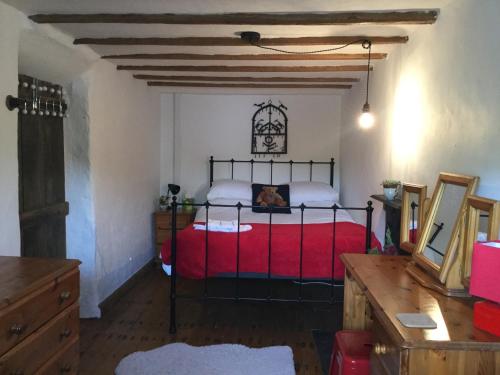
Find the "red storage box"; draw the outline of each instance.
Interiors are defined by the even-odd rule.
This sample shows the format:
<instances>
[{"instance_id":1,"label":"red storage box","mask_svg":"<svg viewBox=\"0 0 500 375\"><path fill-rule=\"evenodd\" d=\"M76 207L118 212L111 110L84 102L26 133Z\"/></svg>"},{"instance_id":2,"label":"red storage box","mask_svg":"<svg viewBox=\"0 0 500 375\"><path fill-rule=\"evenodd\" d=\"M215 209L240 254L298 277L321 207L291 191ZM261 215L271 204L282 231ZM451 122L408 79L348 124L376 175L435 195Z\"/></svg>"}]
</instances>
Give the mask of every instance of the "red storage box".
<instances>
[{"instance_id":1,"label":"red storage box","mask_svg":"<svg viewBox=\"0 0 500 375\"><path fill-rule=\"evenodd\" d=\"M490 300L495 302L500 303L500 246L500 241L494 241L490 242L476 242L473 249L470 285L470 294Z\"/></svg>"},{"instance_id":2,"label":"red storage box","mask_svg":"<svg viewBox=\"0 0 500 375\"><path fill-rule=\"evenodd\" d=\"M372 347L372 334L368 331L343 330L336 333L334 343L330 365L329 375L370 375L370 354Z\"/></svg>"},{"instance_id":3,"label":"red storage box","mask_svg":"<svg viewBox=\"0 0 500 375\"><path fill-rule=\"evenodd\" d=\"M475 327L493 334L500 337L500 305L498 304L486 301L482 301L474 303L473 318L473 323Z\"/></svg>"}]
</instances>

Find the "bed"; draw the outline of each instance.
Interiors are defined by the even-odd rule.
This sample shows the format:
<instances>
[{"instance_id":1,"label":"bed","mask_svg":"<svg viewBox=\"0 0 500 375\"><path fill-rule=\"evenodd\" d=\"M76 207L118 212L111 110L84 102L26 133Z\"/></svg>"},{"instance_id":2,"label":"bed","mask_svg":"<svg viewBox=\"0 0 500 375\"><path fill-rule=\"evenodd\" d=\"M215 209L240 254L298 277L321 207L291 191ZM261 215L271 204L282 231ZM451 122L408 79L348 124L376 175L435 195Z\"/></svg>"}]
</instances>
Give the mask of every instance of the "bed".
<instances>
[{"instance_id":1,"label":"bed","mask_svg":"<svg viewBox=\"0 0 500 375\"><path fill-rule=\"evenodd\" d=\"M171 239L163 244L161 254L164 267L171 277L170 309L170 333L176 332L175 315L178 277L204 280L205 285L203 297L213 299L229 299L210 295L207 288L208 280L219 278L232 278L238 286L240 279L262 279L269 283L278 279L290 280L298 284L321 281L330 287L332 291L329 303L334 303L333 288L343 287L344 268L339 258L342 253L364 253L375 247L381 250L381 245L371 231L372 205L370 201L363 207L342 207L338 202L338 194L334 188L334 159L327 162L264 161L260 160L216 160L211 156L209 166L210 176L207 202L195 204L197 211L194 223L180 231L172 230ZM254 184L254 165L263 163L270 166L270 184ZM273 185L273 171L279 165L289 168L289 184ZM250 167L250 181L239 181L234 179L235 164L248 163ZM215 163L229 163L231 179L214 180L214 167ZM313 172L318 165L324 165L329 172L328 183L314 181ZM294 166L303 164L309 169L309 178L298 182L294 174ZM367 214L364 224L355 223L349 211L361 211ZM285 298L287 302L325 302L325 300L305 300L300 286L296 299ZM176 226L176 211L184 206L175 200L172 204L172 229ZM262 300L258 298L239 296L237 286L233 300ZM271 192L272 198L278 200L267 206L268 189L275 189ZM264 300L269 302L285 300L268 295ZM263 189L256 195L255 188Z\"/></svg>"},{"instance_id":2,"label":"bed","mask_svg":"<svg viewBox=\"0 0 500 375\"><path fill-rule=\"evenodd\" d=\"M290 215L273 215L271 232L268 214L253 213L250 206L242 206L240 214L240 224L252 226L252 230L231 233L211 231L194 228L206 225L207 207L201 207L198 211L194 222L200 226L191 225L177 233L177 271L180 276L193 279L202 279L206 277L233 277L237 276L261 278L270 275L274 278L317 280L328 280L332 278L339 280L343 279L344 269L339 257L343 252L356 253L366 253L366 226L354 222L347 211L338 206L336 217L334 242L333 208L318 208L304 209L303 226L301 226L302 212L301 208L293 208ZM209 221L237 221L237 210L233 207L216 207L209 207ZM162 250L162 259L164 264L171 265L171 242L164 242ZM379 246L378 241L372 236L372 246ZM332 260L332 248L336 257ZM301 265L301 242L303 248ZM239 241L239 256L237 251Z\"/></svg>"}]
</instances>

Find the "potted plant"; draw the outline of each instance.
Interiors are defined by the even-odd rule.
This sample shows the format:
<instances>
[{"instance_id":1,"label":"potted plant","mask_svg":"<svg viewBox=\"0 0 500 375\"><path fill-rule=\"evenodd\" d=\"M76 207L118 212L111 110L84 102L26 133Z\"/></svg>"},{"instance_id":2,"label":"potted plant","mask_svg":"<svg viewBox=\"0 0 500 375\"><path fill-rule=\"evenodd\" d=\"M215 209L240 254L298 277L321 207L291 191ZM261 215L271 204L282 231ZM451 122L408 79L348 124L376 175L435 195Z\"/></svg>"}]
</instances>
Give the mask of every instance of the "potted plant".
<instances>
[{"instance_id":1,"label":"potted plant","mask_svg":"<svg viewBox=\"0 0 500 375\"><path fill-rule=\"evenodd\" d=\"M160 211L166 211L168 207L168 196L166 195L161 195L159 198L159 205Z\"/></svg>"},{"instance_id":2,"label":"potted plant","mask_svg":"<svg viewBox=\"0 0 500 375\"><path fill-rule=\"evenodd\" d=\"M384 193L385 197L389 200L394 200L395 197L397 193L397 190L400 185L400 181L391 179L387 179L382 182L382 185L384 189Z\"/></svg>"}]
</instances>

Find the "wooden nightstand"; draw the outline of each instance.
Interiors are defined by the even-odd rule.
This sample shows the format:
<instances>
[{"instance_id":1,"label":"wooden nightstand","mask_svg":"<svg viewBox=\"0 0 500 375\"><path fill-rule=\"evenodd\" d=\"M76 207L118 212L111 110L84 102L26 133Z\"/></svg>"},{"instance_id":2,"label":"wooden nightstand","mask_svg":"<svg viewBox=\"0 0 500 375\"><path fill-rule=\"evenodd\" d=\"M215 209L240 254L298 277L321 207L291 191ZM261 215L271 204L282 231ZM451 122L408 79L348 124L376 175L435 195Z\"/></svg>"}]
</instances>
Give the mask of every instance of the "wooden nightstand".
<instances>
[{"instance_id":1,"label":"wooden nightstand","mask_svg":"<svg viewBox=\"0 0 500 375\"><path fill-rule=\"evenodd\" d=\"M172 213L171 209L166 211L159 211L155 212L155 227L156 247L157 257L159 258L161 251L162 246L165 241L166 240L171 238L171 229ZM194 209L190 212L182 210L177 210L177 222L176 229L179 230L183 229L187 226L193 222L195 215L195 211Z\"/></svg>"},{"instance_id":2,"label":"wooden nightstand","mask_svg":"<svg viewBox=\"0 0 500 375\"><path fill-rule=\"evenodd\" d=\"M371 198L383 203L383 207L385 211L386 220L385 239L384 250L388 250L392 243L397 250L400 255L406 255L408 254L400 249L400 235L401 213L401 200L398 198L393 200L389 200L382 194L377 195L371 195ZM397 255L395 254L387 254L390 255Z\"/></svg>"}]
</instances>

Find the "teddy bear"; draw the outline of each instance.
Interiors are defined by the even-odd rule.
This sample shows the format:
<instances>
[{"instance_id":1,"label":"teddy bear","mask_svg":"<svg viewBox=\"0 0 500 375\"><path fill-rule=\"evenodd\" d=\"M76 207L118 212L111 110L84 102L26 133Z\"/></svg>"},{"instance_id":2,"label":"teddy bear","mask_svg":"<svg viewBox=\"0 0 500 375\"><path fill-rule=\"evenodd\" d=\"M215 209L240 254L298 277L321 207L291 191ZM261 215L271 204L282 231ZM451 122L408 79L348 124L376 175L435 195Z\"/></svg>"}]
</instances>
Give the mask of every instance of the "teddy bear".
<instances>
[{"instance_id":1,"label":"teddy bear","mask_svg":"<svg viewBox=\"0 0 500 375\"><path fill-rule=\"evenodd\" d=\"M263 207L274 206L283 207L287 205L287 203L277 191L279 187L273 186L263 186L261 191L256 199L256 203Z\"/></svg>"}]
</instances>

